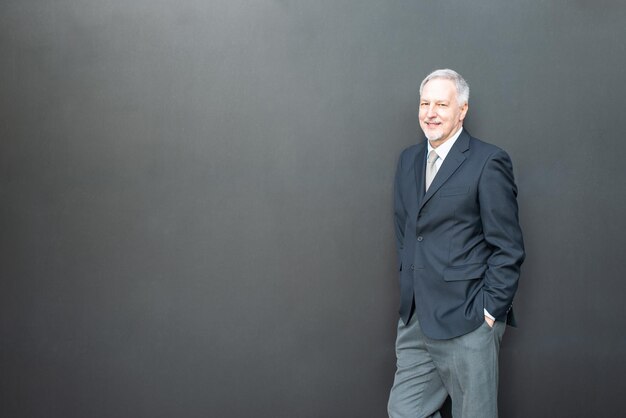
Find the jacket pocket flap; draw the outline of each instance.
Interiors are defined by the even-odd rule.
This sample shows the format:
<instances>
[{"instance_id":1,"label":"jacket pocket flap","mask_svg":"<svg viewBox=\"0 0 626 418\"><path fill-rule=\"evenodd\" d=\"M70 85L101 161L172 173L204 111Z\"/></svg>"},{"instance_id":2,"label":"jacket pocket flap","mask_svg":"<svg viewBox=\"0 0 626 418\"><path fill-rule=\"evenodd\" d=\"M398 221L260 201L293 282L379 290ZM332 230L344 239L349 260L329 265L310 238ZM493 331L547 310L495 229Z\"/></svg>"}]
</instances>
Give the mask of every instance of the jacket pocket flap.
<instances>
[{"instance_id":1,"label":"jacket pocket flap","mask_svg":"<svg viewBox=\"0 0 626 418\"><path fill-rule=\"evenodd\" d=\"M477 279L482 278L487 268L486 264L478 263L480 264L471 264L459 266L448 267L444 269L443 276L445 281L457 281Z\"/></svg>"}]
</instances>

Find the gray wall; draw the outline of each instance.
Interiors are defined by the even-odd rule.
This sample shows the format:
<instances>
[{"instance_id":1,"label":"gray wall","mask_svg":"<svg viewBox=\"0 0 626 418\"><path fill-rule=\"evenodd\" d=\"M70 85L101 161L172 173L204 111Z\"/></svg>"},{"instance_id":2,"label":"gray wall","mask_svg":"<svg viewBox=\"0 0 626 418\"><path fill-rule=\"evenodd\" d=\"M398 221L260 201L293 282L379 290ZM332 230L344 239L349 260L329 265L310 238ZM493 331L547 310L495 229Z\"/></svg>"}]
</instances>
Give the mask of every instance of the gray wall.
<instances>
[{"instance_id":1,"label":"gray wall","mask_svg":"<svg viewBox=\"0 0 626 418\"><path fill-rule=\"evenodd\" d=\"M619 416L626 373L624 250L626 246L624 143L626 4L618 1L413 1L69 0L2 0L0 4L0 416L7 417L384 417L393 371L397 292L391 217L391 182L399 151L420 139L416 112L418 82L432 69L449 66L464 74L473 89L467 126L472 134L508 149L514 161L528 254L516 303L520 328L507 330L501 357L501 415L505 418Z\"/></svg>"}]
</instances>

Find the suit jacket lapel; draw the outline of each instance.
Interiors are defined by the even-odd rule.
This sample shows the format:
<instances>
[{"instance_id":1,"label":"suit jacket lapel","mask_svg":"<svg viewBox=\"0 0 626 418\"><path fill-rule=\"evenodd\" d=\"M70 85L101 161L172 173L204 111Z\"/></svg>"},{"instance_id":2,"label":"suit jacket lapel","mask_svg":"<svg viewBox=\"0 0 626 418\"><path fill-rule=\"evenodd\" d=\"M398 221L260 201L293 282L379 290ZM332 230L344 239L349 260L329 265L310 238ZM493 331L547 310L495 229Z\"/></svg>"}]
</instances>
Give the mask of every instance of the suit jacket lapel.
<instances>
[{"instance_id":1,"label":"suit jacket lapel","mask_svg":"<svg viewBox=\"0 0 626 418\"><path fill-rule=\"evenodd\" d=\"M469 136L464 129L446 157L426 193L420 203L419 210L426 203L460 166L465 161L466 157L464 153L469 149ZM422 191L425 187L424 182L424 177L422 174ZM426 169L424 168L422 172Z\"/></svg>"},{"instance_id":2,"label":"suit jacket lapel","mask_svg":"<svg viewBox=\"0 0 626 418\"><path fill-rule=\"evenodd\" d=\"M427 142L423 141L421 144L422 148L417 153L415 158L414 167L417 192L417 201L418 207L421 207L421 203L423 199L425 192L425 175L427 146Z\"/></svg>"}]
</instances>

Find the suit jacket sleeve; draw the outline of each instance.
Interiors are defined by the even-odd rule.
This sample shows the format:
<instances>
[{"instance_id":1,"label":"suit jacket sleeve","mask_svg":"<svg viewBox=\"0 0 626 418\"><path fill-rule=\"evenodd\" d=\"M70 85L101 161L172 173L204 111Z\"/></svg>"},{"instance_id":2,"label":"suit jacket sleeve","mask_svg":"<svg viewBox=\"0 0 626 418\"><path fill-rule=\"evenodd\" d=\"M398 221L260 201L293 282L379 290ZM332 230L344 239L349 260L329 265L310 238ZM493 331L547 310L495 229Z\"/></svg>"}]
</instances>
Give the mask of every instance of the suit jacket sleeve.
<instances>
[{"instance_id":1,"label":"suit jacket sleeve","mask_svg":"<svg viewBox=\"0 0 626 418\"><path fill-rule=\"evenodd\" d=\"M525 257L523 240L518 218L517 189L514 180L512 165L510 158L504 151L498 150L490 157L485 166L479 180L478 193L483 231L486 242L490 245L492 252L487 262L488 266L484 277L483 288L485 309L496 318L501 319L505 318L512 305L513 298L517 289L521 265Z\"/></svg>"},{"instance_id":2,"label":"suit jacket sleeve","mask_svg":"<svg viewBox=\"0 0 626 418\"><path fill-rule=\"evenodd\" d=\"M402 174L402 163L404 151L400 156L395 176L394 187L394 224L396 240L396 245L398 265L398 270L402 269L401 255L404 243L404 231L407 213L402 198L400 181Z\"/></svg>"}]
</instances>

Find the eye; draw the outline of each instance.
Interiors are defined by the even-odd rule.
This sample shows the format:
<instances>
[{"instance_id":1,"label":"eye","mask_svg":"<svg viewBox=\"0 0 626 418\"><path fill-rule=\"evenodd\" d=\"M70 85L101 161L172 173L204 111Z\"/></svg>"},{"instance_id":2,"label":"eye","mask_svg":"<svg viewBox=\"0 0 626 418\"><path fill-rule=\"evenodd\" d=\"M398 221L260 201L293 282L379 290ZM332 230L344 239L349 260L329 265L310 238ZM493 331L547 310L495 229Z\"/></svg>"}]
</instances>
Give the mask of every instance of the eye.
<instances>
[{"instance_id":1,"label":"eye","mask_svg":"<svg viewBox=\"0 0 626 418\"><path fill-rule=\"evenodd\" d=\"M423 107L428 106L428 103L426 102L421 102L420 105L420 107Z\"/></svg>"},{"instance_id":2,"label":"eye","mask_svg":"<svg viewBox=\"0 0 626 418\"><path fill-rule=\"evenodd\" d=\"M444 103L439 103L438 106L441 107L447 107L448 105Z\"/></svg>"}]
</instances>

